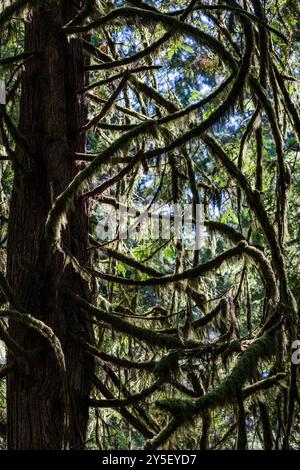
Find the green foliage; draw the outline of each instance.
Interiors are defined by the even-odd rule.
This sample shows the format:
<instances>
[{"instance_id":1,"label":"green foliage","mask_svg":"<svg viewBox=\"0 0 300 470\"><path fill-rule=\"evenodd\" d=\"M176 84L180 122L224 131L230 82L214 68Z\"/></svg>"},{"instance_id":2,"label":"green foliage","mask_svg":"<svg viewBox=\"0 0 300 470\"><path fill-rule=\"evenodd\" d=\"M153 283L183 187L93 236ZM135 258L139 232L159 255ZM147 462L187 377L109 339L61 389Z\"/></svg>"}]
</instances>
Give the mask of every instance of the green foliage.
<instances>
[{"instance_id":1,"label":"green foliage","mask_svg":"<svg viewBox=\"0 0 300 470\"><path fill-rule=\"evenodd\" d=\"M79 100L83 95L88 107L87 121L75 132L83 136L88 122L86 154L73 154L72 182L60 185L61 193L52 200L53 194L47 194L47 204L52 203L45 225L45 238L40 243L51 245L49 257L58 250L65 256L65 269L73 269L93 286L94 300L83 293L67 292L66 296L92 322L96 343L87 346L87 361L96 356L96 376L104 388L94 386L91 399L126 400L140 395L140 399L127 405L91 409L86 448L121 449L164 446L170 448L199 448L200 426L209 448L233 449L241 426L239 410L245 409L248 444L261 449L268 445L265 435L267 420L277 448L299 448L299 415L296 400L300 379L290 371L290 345L300 334L298 317L300 236L299 221L300 168L299 159L299 14L296 0L236 2L191 2L165 0L161 2L79 2L75 17L59 33L69 45L78 36L86 55L86 88L76 91ZM22 81L33 78L30 60L39 60L41 52L24 50L25 23L32 21L37 9L50 7L47 1L18 1L2 3L1 11L0 76L7 83L9 100L0 115L1 247L1 286L6 300L17 309L14 296L5 279L7 225L10 194L20 195L16 174L27 185L36 184L17 158L21 154L35 164L47 182L47 162L43 161L43 148L37 156L17 123L22 112ZM192 205L192 225L195 230L196 204L202 205L205 220L201 226L202 245L199 250L188 250L183 240L176 240L173 232L166 238L160 233L154 240L143 227L136 238L119 238L122 229L118 218L116 238L98 236L97 225L105 220L101 202L114 209L120 203L133 209L142 205L150 219L157 207L172 215L170 226L174 227L174 204ZM67 368L62 345L52 330L31 315L11 310L1 310L47 337L54 351L64 379L66 408L68 404ZM83 248L93 255L84 266L76 256L77 233L67 232L77 216L77 208L84 200L89 218L89 244ZM20 258L20 268L38 277L40 285L46 280L45 271L35 269L35 263ZM0 384L0 409L6 403L4 380ZM267 416L260 404L262 389L267 403ZM8 331L4 323L2 335L11 348ZM142 393L153 386L153 379L160 383L146 397ZM275 372L286 373L280 383L272 377ZM271 378L270 390L262 382L263 374ZM65 238L72 238L72 251L65 248ZM206 437L204 422L209 423Z\"/></svg>"}]
</instances>

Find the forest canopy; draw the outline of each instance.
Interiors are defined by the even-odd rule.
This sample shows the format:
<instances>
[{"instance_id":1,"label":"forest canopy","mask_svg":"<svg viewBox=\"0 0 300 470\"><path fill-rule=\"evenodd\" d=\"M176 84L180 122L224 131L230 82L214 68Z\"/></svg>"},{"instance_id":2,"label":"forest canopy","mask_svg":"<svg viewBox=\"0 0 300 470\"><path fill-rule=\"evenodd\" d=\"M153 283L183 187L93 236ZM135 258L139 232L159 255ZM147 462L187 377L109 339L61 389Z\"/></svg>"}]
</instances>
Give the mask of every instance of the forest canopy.
<instances>
[{"instance_id":1,"label":"forest canopy","mask_svg":"<svg viewBox=\"0 0 300 470\"><path fill-rule=\"evenodd\" d=\"M298 0L114 0L1 0L0 5L0 185L0 443L2 449L265 449L300 449L299 376L300 350L299 304L300 300L300 198L300 12Z\"/></svg>"}]
</instances>

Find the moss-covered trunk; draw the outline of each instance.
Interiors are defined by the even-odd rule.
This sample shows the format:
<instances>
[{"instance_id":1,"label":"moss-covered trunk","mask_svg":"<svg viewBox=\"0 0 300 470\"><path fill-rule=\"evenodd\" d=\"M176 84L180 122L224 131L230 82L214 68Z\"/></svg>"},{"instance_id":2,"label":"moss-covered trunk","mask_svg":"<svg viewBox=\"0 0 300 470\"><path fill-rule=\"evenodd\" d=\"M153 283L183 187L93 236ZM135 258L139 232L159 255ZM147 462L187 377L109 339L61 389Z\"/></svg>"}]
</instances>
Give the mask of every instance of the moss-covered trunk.
<instances>
[{"instance_id":1,"label":"moss-covered trunk","mask_svg":"<svg viewBox=\"0 0 300 470\"><path fill-rule=\"evenodd\" d=\"M8 278L22 308L48 324L54 331L61 341L66 359L71 401L70 424L70 447L80 448L84 446L88 414L88 402L93 372L93 363L73 337L82 336L91 341L92 332L88 321L81 311L72 305L65 293L70 289L89 300L90 294L89 287L65 260L61 253L53 253L46 242L44 235L45 220L54 198L64 190L77 171L74 153L84 151L85 135L78 131L86 119L86 105L82 96L75 93L85 85L84 58L81 38L68 41L61 28L75 12L71 10L71 1L61 0L59 7L56 2L49 2L26 23L25 50L34 52L34 57L27 61L23 74L19 129L29 142L32 156L21 147L16 148L15 175L14 186L11 200L8 241ZM60 449L62 442L64 411L61 379L55 357L51 349L41 337L23 325L10 322L10 333L15 341L28 350L36 349L27 365L10 355L8 361L13 367L7 383L8 449ZM76 256L83 264L87 262L86 250L88 233L87 219L84 205L74 211L63 237L64 247Z\"/></svg>"}]
</instances>

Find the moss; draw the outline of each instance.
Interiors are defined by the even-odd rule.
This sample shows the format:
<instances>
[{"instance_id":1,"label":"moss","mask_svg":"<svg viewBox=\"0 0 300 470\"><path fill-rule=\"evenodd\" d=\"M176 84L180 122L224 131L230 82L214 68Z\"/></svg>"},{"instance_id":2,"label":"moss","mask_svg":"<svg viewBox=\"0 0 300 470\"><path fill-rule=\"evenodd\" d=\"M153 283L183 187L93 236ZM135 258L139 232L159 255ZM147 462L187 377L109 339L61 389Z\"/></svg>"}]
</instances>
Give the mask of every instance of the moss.
<instances>
[{"instance_id":1,"label":"moss","mask_svg":"<svg viewBox=\"0 0 300 470\"><path fill-rule=\"evenodd\" d=\"M173 34L187 34L192 37L193 37L201 43L211 48L214 52L220 56L225 63L230 65L236 71L236 66L235 61L230 53L222 43L212 36L206 33L199 28L193 26L181 21L174 17L153 11L131 7L126 7L113 10L105 16L85 26L71 27L65 28L68 34L73 33L86 32L99 27L105 24L110 24L116 20L121 21L122 19L141 18L145 24L150 22L156 24L161 22L167 31L172 31Z\"/></svg>"},{"instance_id":2,"label":"moss","mask_svg":"<svg viewBox=\"0 0 300 470\"><path fill-rule=\"evenodd\" d=\"M182 424L192 421L195 416L205 411L231 403L235 403L245 382L250 379L256 370L259 361L265 359L269 358L275 353L276 347L276 341L274 341L274 334L268 332L251 344L245 352L239 357L235 366L227 378L216 388L198 399L192 400L187 399L183 400L181 399L175 400L171 399L157 402L157 406L172 413L173 417Z\"/></svg>"},{"instance_id":3,"label":"moss","mask_svg":"<svg viewBox=\"0 0 300 470\"><path fill-rule=\"evenodd\" d=\"M114 364L120 367L123 367L129 369L134 369L145 370L150 372L154 372L153 371L157 363L156 361L148 361L144 362L140 361L134 361L114 356L101 351L96 347L92 345L80 337L74 336L75 340L82 344L89 353L95 357L101 359L102 361Z\"/></svg>"},{"instance_id":4,"label":"moss","mask_svg":"<svg viewBox=\"0 0 300 470\"><path fill-rule=\"evenodd\" d=\"M58 363L61 375L64 395L64 403L65 407L64 410L65 414L63 440L62 446L65 447L67 442L69 419L70 406L69 393L68 379L64 353L60 341L51 328L40 320L25 312L20 312L16 310L9 309L1 311L1 316L5 317L6 316L27 326L35 330L45 338L47 339L54 353Z\"/></svg>"},{"instance_id":5,"label":"moss","mask_svg":"<svg viewBox=\"0 0 300 470\"><path fill-rule=\"evenodd\" d=\"M180 356L180 352L176 351L172 352L164 357L158 361L153 370L154 375L159 379L161 379L165 381L166 382L170 380L176 376L179 371L179 363L178 363Z\"/></svg>"},{"instance_id":6,"label":"moss","mask_svg":"<svg viewBox=\"0 0 300 470\"><path fill-rule=\"evenodd\" d=\"M168 423L166 427L162 429L160 433L152 439L147 441L144 448L145 450L156 449L161 446L174 435L178 427L178 423L175 419L171 419Z\"/></svg>"},{"instance_id":7,"label":"moss","mask_svg":"<svg viewBox=\"0 0 300 470\"><path fill-rule=\"evenodd\" d=\"M95 316L99 320L112 326L113 329L118 332L124 333L132 337L142 341L151 346L158 347L164 349L182 349L186 347L194 348L199 347L200 343L191 340L186 342L185 346L178 338L137 326L120 318L120 316L107 312L96 307L86 301L79 296L71 292L68 293L76 303L84 310L91 315Z\"/></svg>"},{"instance_id":8,"label":"moss","mask_svg":"<svg viewBox=\"0 0 300 470\"><path fill-rule=\"evenodd\" d=\"M52 243L56 247L61 249L60 244L60 234L63 222L64 221L76 194L86 180L95 174L103 164L107 163L114 154L128 145L128 141L135 139L136 137L146 133L151 135L156 124L152 119L143 123L124 134L120 137L109 147L96 157L87 168L78 173L65 191L56 200L48 216L46 223L46 236ZM154 156L151 152L146 152L145 156L149 158L166 152L185 143L186 141L198 136L213 125L233 107L235 102L239 95L240 90L243 86L249 70L253 46L253 36L252 29L249 25L247 29L246 40L246 51L243 57L240 68L232 88L227 97L219 107L204 121L200 125L193 128L174 141L168 146L154 150ZM209 36L211 45L218 43L217 50L221 44L213 38ZM163 15L163 19L160 18L163 23L171 21ZM137 13L139 9L129 9ZM70 29L73 30L77 30L77 26ZM117 11L115 9L112 14ZM196 28L197 31L201 31Z\"/></svg>"},{"instance_id":9,"label":"moss","mask_svg":"<svg viewBox=\"0 0 300 470\"><path fill-rule=\"evenodd\" d=\"M57 249L63 250L60 244L60 237L62 228L67 222L67 215L74 207L74 200L78 192L86 181L97 173L97 172L103 165L107 164L114 155L123 148L127 146L129 141L141 135L149 132L149 130L153 125L155 121L149 120L137 126L120 137L107 148L95 157L89 166L88 166L78 173L63 193L58 196L53 205L49 213L46 221L45 232L46 239L51 242L52 246Z\"/></svg>"},{"instance_id":10,"label":"moss","mask_svg":"<svg viewBox=\"0 0 300 470\"><path fill-rule=\"evenodd\" d=\"M204 225L210 230L213 231L217 231L222 234L226 236L228 239L234 243L238 243L243 240L245 240L245 239L241 233L240 233L230 226L224 223L216 221L210 220L206 220L208 221L204 221Z\"/></svg>"},{"instance_id":11,"label":"moss","mask_svg":"<svg viewBox=\"0 0 300 470\"><path fill-rule=\"evenodd\" d=\"M30 3L38 3L36 2L31 2L28 0L19 0L15 1L5 8L3 10L0 14L0 26L2 26L11 20L13 16L21 13L29 4Z\"/></svg>"}]
</instances>

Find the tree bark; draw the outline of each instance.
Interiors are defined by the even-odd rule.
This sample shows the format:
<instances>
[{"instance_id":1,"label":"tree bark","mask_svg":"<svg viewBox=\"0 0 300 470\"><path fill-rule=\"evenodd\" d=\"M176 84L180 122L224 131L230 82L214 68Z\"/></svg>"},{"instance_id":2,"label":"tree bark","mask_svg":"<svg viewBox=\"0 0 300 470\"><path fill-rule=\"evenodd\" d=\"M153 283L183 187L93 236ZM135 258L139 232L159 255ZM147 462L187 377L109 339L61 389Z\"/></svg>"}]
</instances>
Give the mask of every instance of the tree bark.
<instances>
[{"instance_id":1,"label":"tree bark","mask_svg":"<svg viewBox=\"0 0 300 470\"><path fill-rule=\"evenodd\" d=\"M91 291L89 286L66 260L62 253L51 249L45 239L44 232L46 218L53 201L66 187L78 170L73 153L85 151L85 135L77 130L86 122L87 109L84 97L75 92L86 86L86 76L83 70L85 60L81 38L68 40L61 28L76 13L68 0L58 2L48 2L26 22L25 41L25 50L35 52L34 57L27 62L22 78L19 130L28 141L33 155L31 156L21 147L17 147L14 165L15 176L10 208L8 240L8 279L22 308L49 325L61 341L65 356L69 381L70 409L69 447L79 449L84 447L88 416L88 403L94 370L93 362L73 336L79 335L92 342L92 329L83 312L72 304L66 292L70 289L87 299L91 299ZM13 339L26 349L38 349L27 365L9 355L8 364L13 366L7 385L7 428L9 449L60 449L62 444L64 413L62 386L58 366L51 347L38 334L21 324L11 321L9 331ZM88 222L86 208L82 203L73 213L63 234L63 246L83 264L87 263Z\"/></svg>"}]
</instances>

